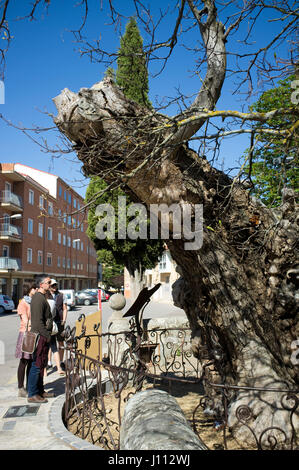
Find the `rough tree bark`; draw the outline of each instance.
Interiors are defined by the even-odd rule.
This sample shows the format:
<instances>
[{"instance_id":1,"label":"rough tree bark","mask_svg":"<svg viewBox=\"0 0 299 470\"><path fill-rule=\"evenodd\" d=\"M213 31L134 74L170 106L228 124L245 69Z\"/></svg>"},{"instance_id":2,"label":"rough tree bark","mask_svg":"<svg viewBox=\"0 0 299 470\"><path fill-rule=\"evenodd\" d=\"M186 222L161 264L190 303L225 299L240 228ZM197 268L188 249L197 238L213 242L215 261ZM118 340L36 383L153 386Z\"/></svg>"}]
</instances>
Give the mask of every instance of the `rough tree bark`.
<instances>
[{"instance_id":1,"label":"rough tree bark","mask_svg":"<svg viewBox=\"0 0 299 470\"><path fill-rule=\"evenodd\" d=\"M184 250L184 240L171 240L167 242L173 258L179 266L181 277L174 287L175 304L186 311L192 330L192 346L195 355L200 357L203 345L213 365L209 373L213 381L241 386L277 388L283 390L293 388L298 381L298 369L292 362L292 343L299 337L296 298L299 270L297 244L298 212L293 193L286 190L282 207L271 211L250 195L247 189L216 169L190 149L186 142L203 124L215 106L225 77L225 42L223 26L217 19L213 2L206 1L206 22L194 11L207 51L207 73L201 89L194 103L183 115L174 119L147 111L126 98L109 78L88 89L81 89L78 94L65 90L54 99L58 112L55 122L60 130L72 142L87 175L99 174L109 183L117 182L144 204L203 204L204 218L204 240L201 250L189 251ZM251 433L245 434L237 424L240 411L244 411L244 420L248 411L240 405L250 405L253 414L246 417L258 435L268 426L277 426L289 432L287 412L264 404L273 402L273 395L268 392L237 391L230 397L229 424L243 438L250 439ZM267 118L256 115L255 120ZM277 395L278 406L282 396Z\"/></svg>"}]
</instances>

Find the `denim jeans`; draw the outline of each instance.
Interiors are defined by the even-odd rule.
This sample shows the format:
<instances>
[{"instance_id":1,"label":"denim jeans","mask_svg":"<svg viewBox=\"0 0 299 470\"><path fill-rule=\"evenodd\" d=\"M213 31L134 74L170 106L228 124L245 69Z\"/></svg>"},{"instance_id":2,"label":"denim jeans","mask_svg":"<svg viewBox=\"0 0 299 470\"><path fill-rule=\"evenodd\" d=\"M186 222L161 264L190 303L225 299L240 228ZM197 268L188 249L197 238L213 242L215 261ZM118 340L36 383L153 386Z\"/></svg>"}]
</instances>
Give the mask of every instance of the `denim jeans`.
<instances>
[{"instance_id":1,"label":"denim jeans","mask_svg":"<svg viewBox=\"0 0 299 470\"><path fill-rule=\"evenodd\" d=\"M44 368L37 367L36 364L36 357L34 357L30 370L28 378L27 390L28 392L28 398L32 397L36 395L40 395L41 396L44 392L43 378L44 372Z\"/></svg>"}]
</instances>

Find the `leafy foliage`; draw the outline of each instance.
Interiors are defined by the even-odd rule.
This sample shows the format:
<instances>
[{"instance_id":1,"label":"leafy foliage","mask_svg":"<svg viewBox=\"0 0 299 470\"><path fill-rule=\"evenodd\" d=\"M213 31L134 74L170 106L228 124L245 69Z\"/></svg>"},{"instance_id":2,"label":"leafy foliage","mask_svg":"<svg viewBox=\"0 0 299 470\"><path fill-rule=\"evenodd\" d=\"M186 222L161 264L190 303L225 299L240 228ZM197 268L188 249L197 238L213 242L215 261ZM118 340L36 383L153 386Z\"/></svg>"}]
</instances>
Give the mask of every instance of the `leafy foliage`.
<instances>
[{"instance_id":1,"label":"leafy foliage","mask_svg":"<svg viewBox=\"0 0 299 470\"><path fill-rule=\"evenodd\" d=\"M123 284L123 265L117 264L111 252L104 249L97 251L97 260L101 263L102 269L102 280L104 284L108 287L121 288Z\"/></svg>"},{"instance_id":2,"label":"leafy foliage","mask_svg":"<svg viewBox=\"0 0 299 470\"><path fill-rule=\"evenodd\" d=\"M98 252L98 259L107 262L107 260L114 261L117 265L126 266L130 274L133 275L136 269L142 272L146 269L153 268L162 254L164 244L162 240L144 240L140 239L134 240L124 239L118 239L118 224L116 223L115 239L107 238L100 240L96 237L95 229L99 219L95 214L95 210L98 204L103 204L108 203L114 208L116 220L118 217L118 197L126 195L120 189L104 192L99 198L95 198L96 194L107 188L107 184L97 176L92 177L86 193L86 202L96 199L90 206L88 216L88 228L87 233L89 237L93 242L95 247ZM131 200L126 196L127 206L131 203ZM111 254L113 258L102 251L105 250Z\"/></svg>"},{"instance_id":3,"label":"leafy foliage","mask_svg":"<svg viewBox=\"0 0 299 470\"><path fill-rule=\"evenodd\" d=\"M267 122L264 127L278 130L281 129L291 129L292 137L286 140L279 136L270 136L266 134L259 134L258 141L252 156L251 177L254 187L254 194L264 202L267 206L278 206L281 202L282 188L289 187L298 192L298 182L299 178L298 167L298 134L295 127L292 129L295 124L295 117L291 114L281 116L275 117ZM289 109L295 106L291 101L291 83L295 78L293 75L288 78L279 82L279 86L263 93L259 99L251 108L252 111L261 112L267 112L271 110L280 108Z\"/></svg>"}]
</instances>

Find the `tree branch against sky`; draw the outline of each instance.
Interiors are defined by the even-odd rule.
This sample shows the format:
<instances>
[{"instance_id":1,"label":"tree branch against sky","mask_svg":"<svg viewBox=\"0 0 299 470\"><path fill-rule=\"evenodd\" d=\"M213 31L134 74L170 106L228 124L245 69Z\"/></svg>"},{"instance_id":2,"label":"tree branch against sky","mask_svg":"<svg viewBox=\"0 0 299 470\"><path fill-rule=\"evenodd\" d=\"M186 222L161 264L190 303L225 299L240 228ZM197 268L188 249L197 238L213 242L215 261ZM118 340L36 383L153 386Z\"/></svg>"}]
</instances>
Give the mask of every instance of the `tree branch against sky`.
<instances>
[{"instance_id":1,"label":"tree branch against sky","mask_svg":"<svg viewBox=\"0 0 299 470\"><path fill-rule=\"evenodd\" d=\"M282 205L273 211L251 196L242 179L245 170L239 165L231 178L228 174L234 151L241 160L245 148L255 149L255 133L271 135L297 147L298 106L286 103L283 108L252 111L249 106L265 91L277 85L278 80L297 73L296 25L299 8L294 0L248 1L181 0L167 3L134 1L70 2L51 2L34 2L36 21L26 24L32 8L30 2L22 3L22 14L18 13L14 4L9 0L1 21L11 39L9 50L4 38L3 54L8 74L14 44L19 45L16 32L22 32L22 41L26 40L25 29L38 31L38 39L46 39L40 21L49 28L51 39L47 53L44 43L33 38L24 53L25 63L15 65L14 72L30 63L30 69L14 87L15 116L19 116L33 106L34 89L26 106L21 105L29 94L24 93L24 76L27 87L34 83L54 99L58 112L54 119L68 150L78 157L84 175L100 176L113 189L120 187L147 207L159 203L195 206L202 203L204 210L203 248L191 252L184 249L184 241L173 238L167 244L182 276L175 287L176 304L186 311L192 330L192 347L195 355L200 355L202 341L206 341L215 380L245 386L293 388L298 381L298 372L291 362L291 344L298 336L298 310L296 306L296 290L298 282L297 206L293 192L287 187L282 193ZM101 79L106 68L116 64L119 39L130 16L135 17L142 34L149 74L151 110L130 99L109 78ZM230 427L235 428L238 407L250 402L253 412L254 429L260 432L276 421L276 411L262 406L269 397L248 392L230 396ZM72 31L82 61L72 69L73 47L63 49L69 37L64 35L61 55L55 50L51 58L57 24ZM292 121L281 129L274 121L292 114ZM225 161L225 172L215 167L219 156ZM38 45L38 68L34 69L33 52ZM42 20L41 10L48 6L48 15ZM235 143L240 136L246 137L241 146ZM288 429L288 424L278 410L279 417ZM17 15L26 18L14 24ZM47 68L43 75L41 63ZM5 150L10 150L12 138ZM12 110L9 105L2 110Z\"/></svg>"},{"instance_id":2,"label":"tree branch against sky","mask_svg":"<svg viewBox=\"0 0 299 470\"><path fill-rule=\"evenodd\" d=\"M41 43L48 52L45 62L40 50L34 53L41 56L34 62L42 65L35 70L32 60L28 60L27 77L31 76L31 82L42 76L36 82L34 92L45 90L49 81L48 67L56 73L51 82L57 84L57 93L65 86L63 76L69 73L68 82L76 81L74 86L79 88L86 79L92 84L96 75L101 77L108 65L115 67L117 59L117 45L130 15L135 16L142 32L150 75L150 100L156 110L174 116L186 113L192 104L203 92L202 82L205 77L207 58L200 30L212 17L212 2L188 1L170 2L162 6L153 1L145 5L139 1L126 2L116 1L107 2L69 1L63 4L54 1L37 0L33 2L25 1L17 5L9 0L0 2L2 26L11 38L11 55L3 54L8 59L15 56L15 49L21 36L24 44L32 31L36 30L41 36L46 33ZM247 112L250 102L244 99L250 95L254 98L268 86L274 86L278 79L287 76L296 62L296 20L299 12L295 1L266 2L252 1L244 3L233 1L215 3L218 10L218 23L223 25L223 40L226 51L226 73L222 89L226 92L221 94L217 106L225 114L217 119L215 114L201 121L205 123L205 131L193 135L190 139L187 135L178 137L189 141L199 154L204 154L219 167L234 168L234 174L239 160L235 149L248 147L250 130L246 119L236 120L227 118L227 110L233 110L238 113ZM82 186L79 171L80 167L73 156L73 149L65 145L65 140L59 146L56 132L49 129L42 139L41 128L49 128L46 116L40 117L36 111L33 118L33 108L41 108L41 101L32 102L32 111L19 106L17 124L15 119L16 113L10 112L9 87L14 87L11 92L15 94L23 84L15 80L19 69L12 69L13 63L10 68L13 72L6 84L7 105L0 109L4 116L3 128L7 134L4 122L10 122L25 130L21 148L28 147L27 154L37 155L38 148L25 141L25 135L30 135L32 141L39 141L41 151L48 154L48 171L56 167L63 171L63 167L73 162L73 168L77 167L76 185ZM63 69L65 58L60 64L59 45L55 45L57 55L51 59L51 48L56 30L63 40L63 46L74 37L77 44L78 62L81 53L81 60L72 74ZM22 68L26 67L26 51L30 51L34 44L28 43L21 57L25 62ZM45 125L37 124L38 136L32 129L32 122L44 120ZM48 36L51 40L47 43L47 24L52 32ZM71 54L75 55L73 44L70 42ZM6 50L7 40L3 39L2 44ZM49 107L48 101L42 101L43 106ZM231 143L228 137L234 138L233 149ZM218 53L218 61L224 58ZM50 22L55 18L55 25ZM8 137L12 135L12 127ZM210 139L204 137L217 136Z\"/></svg>"}]
</instances>

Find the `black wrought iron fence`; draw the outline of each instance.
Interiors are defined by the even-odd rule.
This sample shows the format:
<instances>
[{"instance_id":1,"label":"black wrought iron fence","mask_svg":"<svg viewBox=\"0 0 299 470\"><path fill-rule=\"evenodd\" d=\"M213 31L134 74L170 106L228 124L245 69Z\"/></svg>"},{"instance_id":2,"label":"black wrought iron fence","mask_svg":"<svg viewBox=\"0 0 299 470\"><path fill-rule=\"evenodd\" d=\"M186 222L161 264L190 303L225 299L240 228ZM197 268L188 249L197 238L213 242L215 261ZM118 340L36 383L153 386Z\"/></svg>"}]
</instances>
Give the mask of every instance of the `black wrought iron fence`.
<instances>
[{"instance_id":1,"label":"black wrought iron fence","mask_svg":"<svg viewBox=\"0 0 299 470\"><path fill-rule=\"evenodd\" d=\"M265 449L297 449L297 425L299 397L298 391L274 388L241 387L211 382L205 371L212 363L194 358L190 350L190 331L189 327L137 331L133 321L130 331L100 334L97 324L94 328L94 333L87 335L83 325L81 335L75 336L75 330L69 333L66 349L66 384L65 423L68 429L78 436L104 448L116 450L119 448L119 435L123 410L129 397L140 390L153 387L160 387L175 396L194 431L210 449L236 449L240 448ZM250 405L252 397L260 395L264 407L284 414L281 418L270 426L258 427L253 425L255 412ZM106 345L106 356L100 360L100 350L96 358L89 355L89 349L94 337L101 344L100 338ZM231 420L238 427L246 431L245 442L233 438L230 432ZM232 412L230 405L233 395L244 394L244 401ZM206 395L206 390L214 392Z\"/></svg>"}]
</instances>

